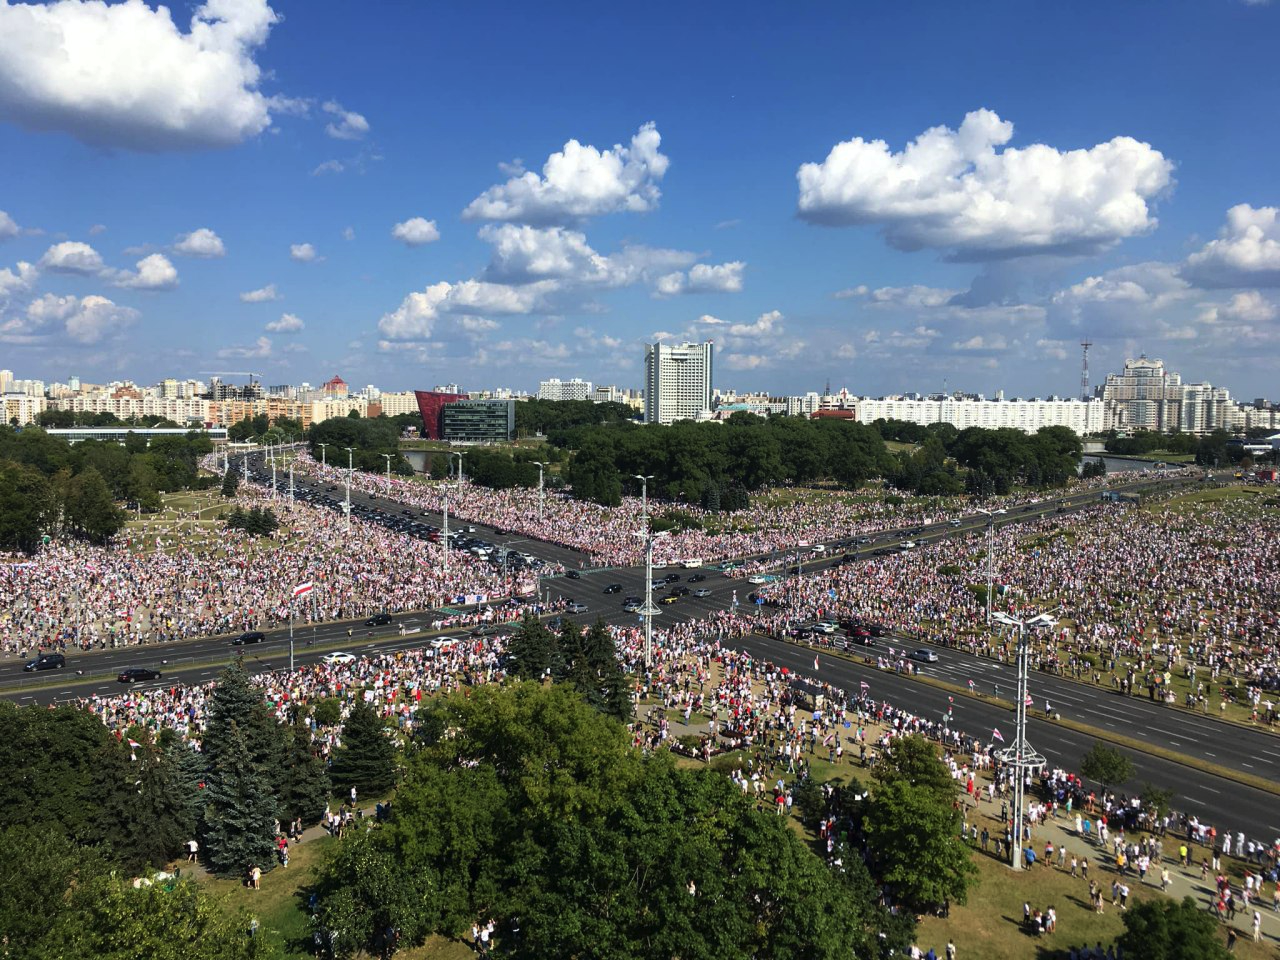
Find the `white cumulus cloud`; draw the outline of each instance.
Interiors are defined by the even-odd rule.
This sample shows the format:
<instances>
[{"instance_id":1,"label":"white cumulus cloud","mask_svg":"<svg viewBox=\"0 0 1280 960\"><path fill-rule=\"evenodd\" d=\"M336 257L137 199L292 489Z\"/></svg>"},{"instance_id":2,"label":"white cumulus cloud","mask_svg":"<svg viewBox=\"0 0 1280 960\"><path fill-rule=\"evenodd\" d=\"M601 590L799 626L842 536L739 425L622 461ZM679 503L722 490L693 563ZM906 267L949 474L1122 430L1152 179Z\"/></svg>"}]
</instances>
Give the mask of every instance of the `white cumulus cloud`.
<instances>
[{"instance_id":1,"label":"white cumulus cloud","mask_svg":"<svg viewBox=\"0 0 1280 960\"><path fill-rule=\"evenodd\" d=\"M1224 288L1248 286L1280 287L1280 207L1265 207L1255 208L1247 204L1238 204L1227 211L1227 221L1217 238L1186 259L1181 275L1199 286L1210 288Z\"/></svg>"},{"instance_id":2,"label":"white cumulus cloud","mask_svg":"<svg viewBox=\"0 0 1280 960\"><path fill-rule=\"evenodd\" d=\"M660 277L656 283L655 294L661 296L689 294L727 292L736 293L743 289L743 274L746 264L740 260L717 265L695 264L688 272L678 271Z\"/></svg>"},{"instance_id":3,"label":"white cumulus cloud","mask_svg":"<svg viewBox=\"0 0 1280 960\"><path fill-rule=\"evenodd\" d=\"M269 322L265 325L266 331L276 333L292 333L299 332L304 329L305 323L297 316L290 313L285 313L277 320Z\"/></svg>"},{"instance_id":4,"label":"white cumulus cloud","mask_svg":"<svg viewBox=\"0 0 1280 960\"><path fill-rule=\"evenodd\" d=\"M243 292L239 294L239 298L242 302L249 303L257 303L277 301L282 298L274 284L269 284L264 287L249 291Z\"/></svg>"},{"instance_id":5,"label":"white cumulus cloud","mask_svg":"<svg viewBox=\"0 0 1280 960\"><path fill-rule=\"evenodd\" d=\"M145 257L137 262L135 273L122 273L114 281L117 286L136 289L153 290L169 289L178 285L179 280L176 268L163 254L156 253Z\"/></svg>"},{"instance_id":6,"label":"white cumulus cloud","mask_svg":"<svg viewBox=\"0 0 1280 960\"><path fill-rule=\"evenodd\" d=\"M33 264L20 260L13 269L9 268L0 269L0 308L4 305L8 297L31 290L38 278L39 271Z\"/></svg>"},{"instance_id":7,"label":"white cumulus cloud","mask_svg":"<svg viewBox=\"0 0 1280 960\"><path fill-rule=\"evenodd\" d=\"M413 247L419 246L434 242L439 239L440 235L436 222L422 217L414 217L402 222L396 223L391 230L392 237L408 246Z\"/></svg>"},{"instance_id":8,"label":"white cumulus cloud","mask_svg":"<svg viewBox=\"0 0 1280 960\"><path fill-rule=\"evenodd\" d=\"M174 245L174 252L187 256L205 258L219 258L225 255L225 247L221 238L210 228L199 228L187 234L178 237Z\"/></svg>"},{"instance_id":9,"label":"white cumulus cloud","mask_svg":"<svg viewBox=\"0 0 1280 960\"><path fill-rule=\"evenodd\" d=\"M948 250L955 259L989 259L1047 252L1088 252L1108 247L1122 239L1147 232L1157 224L1148 204L1171 184L1172 163L1150 145L1124 135L1086 149L1062 150L1043 144L1001 150L1013 137L1013 126L988 109L968 113L958 131L939 125L924 132L898 153L882 140L856 138L835 145L822 163L804 163L798 171L800 217L815 223L830 225L877 225L893 247L909 251L929 247Z\"/></svg>"},{"instance_id":10,"label":"white cumulus cloud","mask_svg":"<svg viewBox=\"0 0 1280 960\"><path fill-rule=\"evenodd\" d=\"M506 183L492 186L468 205L462 214L465 219L512 221L541 224L569 221L614 212L643 212L655 208L661 195L657 185L667 170L669 159L659 151L661 137L653 123L646 123L632 138L628 146L616 145L609 149L601 150L573 139L548 158L542 169L542 175L529 171L511 177Z\"/></svg>"},{"instance_id":11,"label":"white cumulus cloud","mask_svg":"<svg viewBox=\"0 0 1280 960\"><path fill-rule=\"evenodd\" d=\"M239 345L220 349L217 353L218 357L224 359L263 359L272 355L272 340L262 335L251 345Z\"/></svg>"},{"instance_id":12,"label":"white cumulus cloud","mask_svg":"<svg viewBox=\"0 0 1280 960\"><path fill-rule=\"evenodd\" d=\"M78 343L93 344L121 331L137 319L138 311L116 304L107 298L97 295L81 297L46 294L29 304L26 313L29 332L39 332L54 324L62 325L67 335Z\"/></svg>"},{"instance_id":13,"label":"white cumulus cloud","mask_svg":"<svg viewBox=\"0 0 1280 960\"><path fill-rule=\"evenodd\" d=\"M0 241L13 238L19 234L20 230L18 225L6 211L0 210Z\"/></svg>"},{"instance_id":14,"label":"white cumulus cloud","mask_svg":"<svg viewBox=\"0 0 1280 960\"><path fill-rule=\"evenodd\" d=\"M358 113L345 110L337 101L326 101L321 108L334 119L327 123L325 129L326 134L332 138L342 140L361 140L369 130L369 125L365 117Z\"/></svg>"},{"instance_id":15,"label":"white cumulus cloud","mask_svg":"<svg viewBox=\"0 0 1280 960\"><path fill-rule=\"evenodd\" d=\"M517 315L531 313L542 306L545 298L556 290L555 281L544 281L514 286L475 280L467 280L454 284L444 281L430 285L422 291L409 293L396 310L384 315L379 322L379 331L387 338L399 340L425 339L430 336L441 314L452 313L471 315L490 313Z\"/></svg>"},{"instance_id":16,"label":"white cumulus cloud","mask_svg":"<svg viewBox=\"0 0 1280 960\"><path fill-rule=\"evenodd\" d=\"M311 262L317 260L317 253L315 247L309 243L302 243L290 245L290 255L291 259L297 262Z\"/></svg>"},{"instance_id":17,"label":"white cumulus cloud","mask_svg":"<svg viewBox=\"0 0 1280 960\"><path fill-rule=\"evenodd\" d=\"M50 246L41 259L39 264L41 268L52 272L94 276L100 274L104 268L104 263L100 254L91 245L78 241L64 241Z\"/></svg>"},{"instance_id":18,"label":"white cumulus cloud","mask_svg":"<svg viewBox=\"0 0 1280 960\"><path fill-rule=\"evenodd\" d=\"M257 89L261 72L253 57L278 17L264 0L209 0L195 9L186 33L173 22L170 8L133 0L110 4L93 0L62 0L43 4L0 4L0 117L33 130L62 130L89 144L149 151L222 147L240 142L268 128L272 102Z\"/></svg>"}]
</instances>

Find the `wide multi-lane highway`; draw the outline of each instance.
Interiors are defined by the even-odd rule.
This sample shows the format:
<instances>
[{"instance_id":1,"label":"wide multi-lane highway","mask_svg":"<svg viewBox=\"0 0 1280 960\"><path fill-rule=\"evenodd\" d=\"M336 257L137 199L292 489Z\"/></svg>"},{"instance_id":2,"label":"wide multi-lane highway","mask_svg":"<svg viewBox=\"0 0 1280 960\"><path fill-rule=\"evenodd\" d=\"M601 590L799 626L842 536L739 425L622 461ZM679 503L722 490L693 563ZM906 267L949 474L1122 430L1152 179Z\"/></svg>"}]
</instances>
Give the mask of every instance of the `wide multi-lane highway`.
<instances>
[{"instance_id":1,"label":"wide multi-lane highway","mask_svg":"<svg viewBox=\"0 0 1280 960\"><path fill-rule=\"evenodd\" d=\"M1123 736L1255 776L1280 780L1280 738L1048 674L1036 673L1030 683L1038 716L1047 700L1059 715ZM56 673L25 674L16 660L0 663L0 695L29 705L121 691L113 676L128 665L161 669L162 679L142 686L203 683L240 651L253 671L277 670L289 665L288 628L267 631L265 642L236 648L228 636L68 655L67 668ZM474 536L561 565L578 575L547 577L540 583L544 596L585 604L580 620L602 618L614 625L639 625L640 615L621 610L623 598L644 596L644 567L585 568L586 556L564 546L499 532L490 526L451 518L450 529L474 528ZM1182 808L1221 821L1228 812L1242 828L1259 836L1280 837L1275 796L1156 756L1134 753L1137 784L1144 781L1175 790ZM971 679L983 699L955 696L954 724L979 737L996 727L1011 736L1014 677L1011 666L939 646L937 663L922 665L922 673L965 689ZM337 649L356 654L421 646L437 614L425 611L393 615L391 625L367 628L361 621L298 626L295 631L295 663L306 665ZM873 666L821 655L820 678L854 692L864 680L875 696L923 714L939 716L948 708L946 691ZM655 625L702 618L713 612L733 608L748 612L749 583L714 570L657 570L654 579L672 573L692 592L660 608ZM986 529L987 516L971 515L891 531L833 544L825 557L806 552L802 571L807 575L836 563L844 552L860 559L910 538L920 544ZM1029 739L1052 762L1074 770L1094 739L1038 717L1031 722ZM813 651L805 646L753 635L730 644L803 674L812 674ZM996 525L1022 522L1058 512L1072 512L1099 501L1099 492L1090 490L994 516ZM404 515L404 504L352 490L351 503L365 514ZM886 636L853 651L873 656L899 650L910 641ZM311 498L344 496L317 482L295 479L295 490ZM772 553L780 568L794 566L800 550ZM415 511L426 522L440 526L443 518ZM463 637L470 629L460 627L445 634ZM422 542L422 550L440 550L439 545ZM1147 481L1113 489L1140 489ZM706 589L708 596L694 597L692 591Z\"/></svg>"}]
</instances>

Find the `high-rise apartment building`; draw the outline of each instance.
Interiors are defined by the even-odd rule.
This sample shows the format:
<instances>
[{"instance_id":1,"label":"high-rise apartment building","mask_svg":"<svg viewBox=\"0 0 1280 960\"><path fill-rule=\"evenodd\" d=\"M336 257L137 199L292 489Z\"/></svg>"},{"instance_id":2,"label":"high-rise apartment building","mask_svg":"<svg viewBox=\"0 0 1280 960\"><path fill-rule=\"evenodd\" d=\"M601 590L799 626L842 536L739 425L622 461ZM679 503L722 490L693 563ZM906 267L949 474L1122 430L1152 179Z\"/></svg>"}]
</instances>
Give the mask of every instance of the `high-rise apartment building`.
<instances>
[{"instance_id":1,"label":"high-rise apartment building","mask_svg":"<svg viewBox=\"0 0 1280 960\"><path fill-rule=\"evenodd\" d=\"M1102 390L1103 400L1113 402L1116 426L1121 429L1136 430L1167 431L1181 427L1181 405L1183 390L1180 374L1166 370L1163 360L1142 357L1126 360L1123 372L1108 375Z\"/></svg>"},{"instance_id":2,"label":"high-rise apartment building","mask_svg":"<svg viewBox=\"0 0 1280 960\"><path fill-rule=\"evenodd\" d=\"M676 420L705 418L710 415L712 404L713 360L713 343L709 341L701 343L683 343L678 345L646 344L646 370L644 419L646 423L669 424Z\"/></svg>"}]
</instances>

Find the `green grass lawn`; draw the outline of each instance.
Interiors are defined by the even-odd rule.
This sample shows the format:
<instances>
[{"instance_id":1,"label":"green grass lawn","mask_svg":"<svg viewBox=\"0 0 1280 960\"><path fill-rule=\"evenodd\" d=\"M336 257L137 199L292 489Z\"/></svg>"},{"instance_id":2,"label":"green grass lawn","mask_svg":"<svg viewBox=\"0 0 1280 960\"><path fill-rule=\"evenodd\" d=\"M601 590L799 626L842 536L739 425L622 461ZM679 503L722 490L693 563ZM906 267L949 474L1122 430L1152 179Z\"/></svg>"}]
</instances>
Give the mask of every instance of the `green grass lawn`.
<instances>
[{"instance_id":1,"label":"green grass lawn","mask_svg":"<svg viewBox=\"0 0 1280 960\"><path fill-rule=\"evenodd\" d=\"M974 852L980 875L965 906L952 906L949 919L926 917L919 926L917 942L924 951L933 946L941 956L949 937L955 942L958 957L986 960L1025 960L1031 958L1065 957L1071 945L1110 943L1123 932L1122 911L1110 904L1111 874L1098 870L1094 878L1104 885L1104 913L1098 916L1088 904L1088 882L1057 869L1045 869L1037 865L1033 870L1016 872L992 856ZM1022 929L1022 903L1030 902L1034 910L1053 906L1058 916L1057 933L1039 940ZM1246 935L1241 935L1235 953L1246 960L1261 960L1276 956L1274 944L1253 944ZM1131 878L1131 902L1163 896L1155 886L1143 886Z\"/></svg>"}]
</instances>

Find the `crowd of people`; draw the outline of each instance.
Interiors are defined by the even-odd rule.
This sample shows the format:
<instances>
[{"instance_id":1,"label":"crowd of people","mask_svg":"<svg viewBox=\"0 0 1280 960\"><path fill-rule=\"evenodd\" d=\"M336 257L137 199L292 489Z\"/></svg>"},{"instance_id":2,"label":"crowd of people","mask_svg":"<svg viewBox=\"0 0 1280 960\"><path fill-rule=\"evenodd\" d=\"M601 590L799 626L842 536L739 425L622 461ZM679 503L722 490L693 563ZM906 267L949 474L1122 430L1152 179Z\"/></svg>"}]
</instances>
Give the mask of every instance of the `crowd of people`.
<instances>
[{"instance_id":1,"label":"crowd of people","mask_svg":"<svg viewBox=\"0 0 1280 960\"><path fill-rule=\"evenodd\" d=\"M257 537L229 528L212 538L158 534L145 542L138 536L101 548L71 539L48 544L31 557L0 557L0 656L26 657L36 652L85 650L170 641L273 627L293 619L301 624L364 617L379 612L427 610L477 598L536 597L536 576L528 572L503 572L463 551L452 554L447 574L440 562L440 547L353 518L350 531L339 514L279 497L270 503L281 524L272 536ZM267 505L260 488L246 486L235 501L242 508ZM294 587L307 582L315 586L303 599L293 601Z\"/></svg>"},{"instance_id":2,"label":"crowd of people","mask_svg":"<svg viewBox=\"0 0 1280 960\"><path fill-rule=\"evenodd\" d=\"M1275 693L1280 684L1280 558L1268 545L1280 532L1280 509L1255 502L1228 502L1198 510L1101 504L1073 514L999 527L994 533L992 609L1018 616L1052 610L1058 626L1038 633L1032 643L1033 668L1114 685L1128 693L1172 703L1176 678L1194 704L1243 703L1259 722L1277 723ZM987 533L980 532L915 549L757 587L768 604L761 627L780 631L812 619L845 617L878 622L901 634L1004 660L1013 657L1013 635L989 630L986 623Z\"/></svg>"},{"instance_id":3,"label":"crowd of people","mask_svg":"<svg viewBox=\"0 0 1280 960\"><path fill-rule=\"evenodd\" d=\"M647 502L653 517L691 518L703 527L673 529L654 544L655 562L665 564L692 557L711 562L796 548L799 544L810 544L939 520L968 510L966 497L905 498L873 489L874 494L832 492L824 496L788 496L786 491L762 491L752 497L748 509L727 514L709 512L694 504ZM643 561L642 540L635 535L641 528L645 503L640 497L624 497L620 506L612 508L574 499L566 491L519 488L497 490L465 482L444 481L432 482L348 470L320 464L302 454L297 467L332 485L351 483L353 489L440 514L447 499L450 516L497 526L526 536L550 540L586 554L596 565L626 565ZM991 499L992 508L1011 508L1043 500L1041 495L1017 493ZM1139 474L1081 480L1074 489L1091 489L1139 478Z\"/></svg>"}]
</instances>

